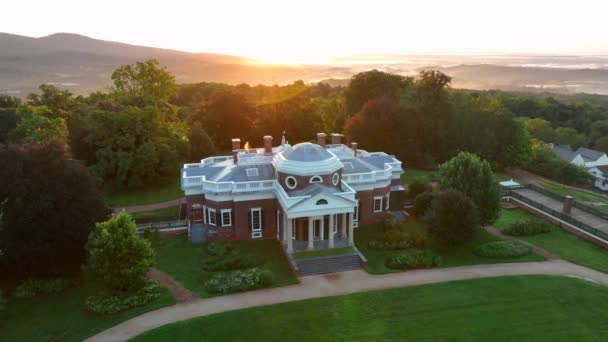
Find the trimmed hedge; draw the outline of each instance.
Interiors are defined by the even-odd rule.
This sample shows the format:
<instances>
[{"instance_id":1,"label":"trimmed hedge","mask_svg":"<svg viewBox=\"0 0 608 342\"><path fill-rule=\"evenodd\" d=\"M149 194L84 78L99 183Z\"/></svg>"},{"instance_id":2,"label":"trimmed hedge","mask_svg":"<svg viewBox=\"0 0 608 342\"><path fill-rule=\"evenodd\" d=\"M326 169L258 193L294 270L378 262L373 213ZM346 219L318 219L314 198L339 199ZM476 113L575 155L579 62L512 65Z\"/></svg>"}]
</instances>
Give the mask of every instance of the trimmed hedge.
<instances>
[{"instance_id":1,"label":"trimmed hedge","mask_svg":"<svg viewBox=\"0 0 608 342\"><path fill-rule=\"evenodd\" d=\"M506 258L519 257L527 255L531 253L532 249L529 245L519 241L510 240L508 241L498 241L486 243L478 246L474 249L474 253L480 256L494 258Z\"/></svg>"},{"instance_id":2,"label":"trimmed hedge","mask_svg":"<svg viewBox=\"0 0 608 342\"><path fill-rule=\"evenodd\" d=\"M271 286L274 280L274 276L271 271L257 268L253 268L245 270L229 272L216 274L205 283L206 290L211 293L222 294L231 293L266 287Z\"/></svg>"},{"instance_id":3,"label":"trimmed hedge","mask_svg":"<svg viewBox=\"0 0 608 342\"><path fill-rule=\"evenodd\" d=\"M54 279L46 279L30 280L23 283L18 286L14 289L12 293L14 298L21 299L32 298L38 295L43 294L48 294L60 292L64 290L69 287L70 283L68 280L59 278Z\"/></svg>"},{"instance_id":4,"label":"trimmed hedge","mask_svg":"<svg viewBox=\"0 0 608 342\"><path fill-rule=\"evenodd\" d=\"M136 307L142 306L159 298L161 293L161 288L159 284L155 282L150 282L131 295L121 295L105 294L94 296L89 296L85 302L85 307L88 311L99 314L113 314Z\"/></svg>"},{"instance_id":5,"label":"trimmed hedge","mask_svg":"<svg viewBox=\"0 0 608 342\"><path fill-rule=\"evenodd\" d=\"M527 220L517 221L510 224L503 232L506 234L514 236L527 236L534 235L551 232L553 230L553 226L551 223L538 219L529 219Z\"/></svg>"},{"instance_id":6,"label":"trimmed hedge","mask_svg":"<svg viewBox=\"0 0 608 342\"><path fill-rule=\"evenodd\" d=\"M392 269L399 269L403 270L410 269L433 268L441 265L442 261L441 257L428 250L423 250L419 251L414 251L407 253L393 255L387 258L385 262L385 266Z\"/></svg>"}]
</instances>

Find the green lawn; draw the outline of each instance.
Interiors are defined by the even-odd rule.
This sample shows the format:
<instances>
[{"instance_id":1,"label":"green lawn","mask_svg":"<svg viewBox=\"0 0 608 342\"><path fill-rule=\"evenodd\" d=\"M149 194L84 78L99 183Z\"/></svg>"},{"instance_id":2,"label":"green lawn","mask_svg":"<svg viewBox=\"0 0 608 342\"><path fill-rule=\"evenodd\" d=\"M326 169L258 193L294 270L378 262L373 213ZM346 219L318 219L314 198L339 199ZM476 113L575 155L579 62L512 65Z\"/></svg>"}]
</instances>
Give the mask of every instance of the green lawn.
<instances>
[{"instance_id":1,"label":"green lawn","mask_svg":"<svg viewBox=\"0 0 608 342\"><path fill-rule=\"evenodd\" d=\"M126 320L152 310L174 304L174 300L170 293L164 288L160 299L141 307L132 309L113 315L98 315L87 312L84 308L85 299L98 291L99 287L92 282L83 281L77 285L61 293L40 296L30 299L12 299L8 302L4 311L0 311L0 341L80 341Z\"/></svg>"},{"instance_id":2,"label":"green lawn","mask_svg":"<svg viewBox=\"0 0 608 342\"><path fill-rule=\"evenodd\" d=\"M599 211L603 212L608 214L608 195L605 195L589 191L581 190L558 183L548 180L543 179L539 179L536 181L546 189L546 190L565 196L569 195L574 197L578 201L592 206ZM602 204L604 205L597 205Z\"/></svg>"},{"instance_id":3,"label":"green lawn","mask_svg":"<svg viewBox=\"0 0 608 342\"><path fill-rule=\"evenodd\" d=\"M608 273L608 250L607 250L562 229L555 225L555 230L551 232L532 236L517 237L520 239L531 243L558 255L568 261ZM522 209L503 209L499 218L495 224L496 228L500 230L505 229L511 222L535 218L535 216Z\"/></svg>"},{"instance_id":4,"label":"green lawn","mask_svg":"<svg viewBox=\"0 0 608 342\"><path fill-rule=\"evenodd\" d=\"M437 171L430 170L426 170L411 168L406 167L403 174L401 176L401 183L405 184L409 184L418 178L427 182L437 181L438 179Z\"/></svg>"},{"instance_id":5,"label":"green lawn","mask_svg":"<svg viewBox=\"0 0 608 342\"><path fill-rule=\"evenodd\" d=\"M335 248L318 250L308 251L293 253L293 257L296 259L315 258L313 257L330 256L339 255L353 253L354 251L352 247L345 247L341 248Z\"/></svg>"},{"instance_id":6,"label":"green lawn","mask_svg":"<svg viewBox=\"0 0 608 342\"><path fill-rule=\"evenodd\" d=\"M401 288L308 300L227 312L193 319L164 326L137 337L136 341L422 341L604 341L608 339L608 288L594 283L572 278L544 276L521 276L479 279ZM232 328L235 323L239 328Z\"/></svg>"},{"instance_id":7,"label":"green lawn","mask_svg":"<svg viewBox=\"0 0 608 342\"><path fill-rule=\"evenodd\" d=\"M123 189L119 190L109 189L105 189L105 196L106 200L111 207L123 207L139 205L156 203L168 201L184 197L184 193L180 188L180 180L177 175L174 179L163 181L153 186L147 186L141 189Z\"/></svg>"},{"instance_id":8,"label":"green lawn","mask_svg":"<svg viewBox=\"0 0 608 342\"><path fill-rule=\"evenodd\" d=\"M488 242L500 240L485 231L480 229L477 233L474 239L462 245L447 249L434 245L430 246L433 251L442 257L443 261L443 267L448 267L479 264L487 264L511 262L538 261L545 260L542 256L533 253L519 258L491 258L478 256L473 253L474 248L479 245ZM391 251L373 250L368 247L368 242L381 236L383 232L382 228L378 226L359 227L355 231L355 243L360 252L364 254L368 261L368 272L374 274L380 274L400 272L400 270L387 268L384 264L387 257L394 254L398 254L401 251ZM411 218L405 224L405 231L425 231L424 224L415 219Z\"/></svg>"},{"instance_id":9,"label":"green lawn","mask_svg":"<svg viewBox=\"0 0 608 342\"><path fill-rule=\"evenodd\" d=\"M204 282L217 272L207 272L202 269L203 261L210 257L206 248L206 244L191 244L185 236L162 237L160 245L155 246L156 254L156 267L169 274L176 280L189 289L202 297L212 296L204 288ZM280 241L275 240L258 240L254 241L238 241L230 242L236 245L241 253L258 257L264 261L260 268L268 269L273 272L275 279L274 286L281 286L298 283L297 279L292 273L291 268L281 249Z\"/></svg>"},{"instance_id":10,"label":"green lawn","mask_svg":"<svg viewBox=\"0 0 608 342\"><path fill-rule=\"evenodd\" d=\"M176 220L179 214L180 206L175 206L173 207L163 208L158 210L141 212L131 213L130 214L137 223L157 222L162 221L169 221Z\"/></svg>"},{"instance_id":11,"label":"green lawn","mask_svg":"<svg viewBox=\"0 0 608 342\"><path fill-rule=\"evenodd\" d=\"M479 245L488 242L501 240L482 229L480 229L474 239L462 245L446 249L432 243L430 248L436 253L442 257L443 267L447 267L482 264L492 264L508 262L539 261L545 260L542 256L534 253L518 258L489 258L480 256L473 254L473 250ZM367 258L367 272L374 274L379 274L401 272L384 266L384 262L389 255L398 253L401 251L389 251L373 250L368 247L368 242L372 240L377 239L382 235L383 231L381 227L373 225L355 229L355 243L360 252ZM405 224L405 230L411 232L425 230L423 223L413 218L409 218Z\"/></svg>"}]
</instances>

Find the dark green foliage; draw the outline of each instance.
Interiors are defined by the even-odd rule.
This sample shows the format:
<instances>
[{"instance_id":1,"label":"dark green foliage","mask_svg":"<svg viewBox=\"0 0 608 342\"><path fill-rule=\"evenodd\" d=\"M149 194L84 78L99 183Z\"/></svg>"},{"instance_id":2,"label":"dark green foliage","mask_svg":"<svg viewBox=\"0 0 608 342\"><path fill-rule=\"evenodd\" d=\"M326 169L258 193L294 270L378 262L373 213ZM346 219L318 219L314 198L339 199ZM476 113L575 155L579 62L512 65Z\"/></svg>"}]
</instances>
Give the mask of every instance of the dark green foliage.
<instances>
[{"instance_id":1,"label":"dark green foliage","mask_svg":"<svg viewBox=\"0 0 608 342\"><path fill-rule=\"evenodd\" d=\"M371 70L354 75L344 93L346 114L351 115L361 110L364 105L369 101L380 97L387 96L391 98L396 99L401 89L413 82L412 79L398 75L383 72L376 70Z\"/></svg>"},{"instance_id":2,"label":"dark green foliage","mask_svg":"<svg viewBox=\"0 0 608 342\"><path fill-rule=\"evenodd\" d=\"M417 249L422 249L428 246L429 242L428 236L423 232L419 231L414 231L408 235L407 239L409 247Z\"/></svg>"},{"instance_id":3,"label":"dark green foliage","mask_svg":"<svg viewBox=\"0 0 608 342\"><path fill-rule=\"evenodd\" d=\"M399 229L395 228L390 228L392 229L385 230L380 239L374 240L368 242L368 247L372 249L379 250L392 250L405 249L409 247L408 238L407 234L403 231Z\"/></svg>"},{"instance_id":4,"label":"dark green foliage","mask_svg":"<svg viewBox=\"0 0 608 342\"><path fill-rule=\"evenodd\" d=\"M134 293L119 295L108 293L88 297L85 302L85 309L93 313L100 314L110 315L136 307L143 306L157 299L161 296L161 288L159 284L155 282L149 282Z\"/></svg>"},{"instance_id":5,"label":"dark green foliage","mask_svg":"<svg viewBox=\"0 0 608 342\"><path fill-rule=\"evenodd\" d=\"M414 202L414 206L412 210L413 215L418 218L423 217L427 210L430 208L432 200L433 200L436 194L430 191L426 192L420 194L416 196Z\"/></svg>"},{"instance_id":6,"label":"dark green foliage","mask_svg":"<svg viewBox=\"0 0 608 342\"><path fill-rule=\"evenodd\" d=\"M401 269L403 270L412 269L433 268L441 265L442 261L441 257L428 250L423 250L419 251L413 251L405 253L393 255L386 259L385 263L386 267L393 269Z\"/></svg>"},{"instance_id":7,"label":"dark green foliage","mask_svg":"<svg viewBox=\"0 0 608 342\"><path fill-rule=\"evenodd\" d=\"M6 298L5 300L2 289L0 289L0 312L4 310L6 302Z\"/></svg>"},{"instance_id":8,"label":"dark green foliage","mask_svg":"<svg viewBox=\"0 0 608 342\"><path fill-rule=\"evenodd\" d=\"M214 156L217 154L216 147L207 133L203 128L201 124L197 122L191 129L189 136L190 148L190 161L195 162L199 161L205 158L210 156Z\"/></svg>"},{"instance_id":9,"label":"dark green foliage","mask_svg":"<svg viewBox=\"0 0 608 342\"><path fill-rule=\"evenodd\" d=\"M17 113L15 108L0 108L0 143L7 143L9 137L12 131L16 128L18 119L17 117Z\"/></svg>"},{"instance_id":10,"label":"dark green foliage","mask_svg":"<svg viewBox=\"0 0 608 342\"><path fill-rule=\"evenodd\" d=\"M246 270L221 273L216 274L205 283L206 290L211 293L230 293L243 291L270 286L273 282L274 277L271 271L257 268L252 268Z\"/></svg>"},{"instance_id":11,"label":"dark green foliage","mask_svg":"<svg viewBox=\"0 0 608 342\"><path fill-rule=\"evenodd\" d=\"M58 278L52 279L45 279L29 280L21 284L15 288L12 292L13 297L20 299L30 298L34 297L38 295L56 293L60 292L66 289L70 286L70 282L66 279Z\"/></svg>"},{"instance_id":12,"label":"dark green foliage","mask_svg":"<svg viewBox=\"0 0 608 342\"><path fill-rule=\"evenodd\" d=\"M531 253L532 249L530 246L522 242L513 240L509 240L505 241L497 241L484 244L480 245L474 249L474 254L481 256L495 258L504 258L519 257L527 255Z\"/></svg>"},{"instance_id":13,"label":"dark green foliage","mask_svg":"<svg viewBox=\"0 0 608 342\"><path fill-rule=\"evenodd\" d=\"M432 201L430 209L426 213L424 218L428 225L427 229L432 238L445 246L452 246L461 244L473 238L475 232L478 225L478 217L476 207L470 199L460 192L456 190L447 190L438 193Z\"/></svg>"},{"instance_id":14,"label":"dark green foliage","mask_svg":"<svg viewBox=\"0 0 608 342\"><path fill-rule=\"evenodd\" d=\"M93 277L97 278L110 290L120 292L126 292L139 289L146 283L148 270L152 266L154 258L154 252L149 241L138 236L133 218L123 212L118 215L113 215L109 220L96 224L96 228L91 234L87 243L88 259L87 267Z\"/></svg>"},{"instance_id":15,"label":"dark green foliage","mask_svg":"<svg viewBox=\"0 0 608 342\"><path fill-rule=\"evenodd\" d=\"M510 224L507 228L503 230L504 233L515 236L527 236L534 235L551 232L553 229L553 225L550 223L543 220L537 219L532 219L528 220L524 220L516 221Z\"/></svg>"},{"instance_id":16,"label":"dark green foliage","mask_svg":"<svg viewBox=\"0 0 608 342\"><path fill-rule=\"evenodd\" d=\"M164 67L160 67L159 63L153 59L129 65L124 65L115 70L111 76L114 87L114 93L125 102L134 105L145 105L161 103L169 100L176 92L175 77L170 73Z\"/></svg>"},{"instance_id":17,"label":"dark green foliage","mask_svg":"<svg viewBox=\"0 0 608 342\"><path fill-rule=\"evenodd\" d=\"M488 162L471 153L461 152L455 157L440 166L440 185L442 189L454 189L459 191L471 199L479 211L479 222L482 224L491 224L497 219L500 212L500 190L490 166Z\"/></svg>"},{"instance_id":18,"label":"dark green foliage","mask_svg":"<svg viewBox=\"0 0 608 342\"><path fill-rule=\"evenodd\" d=\"M97 181L81 163L67 158L61 144L17 146L12 145L6 146L0 145L0 183L0 201L2 205L2 214L0 220L0 249L3 253L0 257L0 272L4 277L29 278L64 275L77 272L85 259L85 245L89 234L96 222L105 218L109 212L104 203Z\"/></svg>"},{"instance_id":19,"label":"dark green foliage","mask_svg":"<svg viewBox=\"0 0 608 342\"><path fill-rule=\"evenodd\" d=\"M540 175L557 181L563 183L573 185L590 184L594 178L584 167L575 165L567 162L561 159L554 154L547 145L541 144L535 145L535 157L530 163L527 168L533 172Z\"/></svg>"},{"instance_id":20,"label":"dark green foliage","mask_svg":"<svg viewBox=\"0 0 608 342\"><path fill-rule=\"evenodd\" d=\"M414 181L409 184L408 183L407 193L408 197L412 199L416 198L418 195L423 193L432 191L432 188L430 184L426 181L422 179L415 179Z\"/></svg>"}]
</instances>

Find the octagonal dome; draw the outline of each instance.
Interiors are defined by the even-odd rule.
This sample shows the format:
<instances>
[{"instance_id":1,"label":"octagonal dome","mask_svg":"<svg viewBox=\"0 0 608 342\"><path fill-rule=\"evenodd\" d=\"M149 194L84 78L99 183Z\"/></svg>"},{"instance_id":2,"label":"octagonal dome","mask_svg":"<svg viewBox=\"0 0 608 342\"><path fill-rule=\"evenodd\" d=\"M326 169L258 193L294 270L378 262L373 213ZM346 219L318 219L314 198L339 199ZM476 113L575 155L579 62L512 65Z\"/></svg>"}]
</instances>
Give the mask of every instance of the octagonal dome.
<instances>
[{"instance_id":1,"label":"octagonal dome","mask_svg":"<svg viewBox=\"0 0 608 342\"><path fill-rule=\"evenodd\" d=\"M302 162L315 162L322 161L330 159L334 156L324 148L319 145L314 144L307 142L301 143L295 145L290 149L283 152L283 157L287 160Z\"/></svg>"}]
</instances>

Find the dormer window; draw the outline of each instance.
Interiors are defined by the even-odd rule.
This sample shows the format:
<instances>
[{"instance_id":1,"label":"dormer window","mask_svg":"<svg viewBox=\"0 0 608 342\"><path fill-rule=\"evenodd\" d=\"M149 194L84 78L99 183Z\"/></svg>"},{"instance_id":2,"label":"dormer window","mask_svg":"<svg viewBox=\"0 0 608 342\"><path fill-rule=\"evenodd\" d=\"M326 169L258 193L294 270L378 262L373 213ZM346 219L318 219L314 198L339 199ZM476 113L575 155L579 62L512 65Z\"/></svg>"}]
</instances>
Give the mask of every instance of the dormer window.
<instances>
[{"instance_id":1,"label":"dormer window","mask_svg":"<svg viewBox=\"0 0 608 342\"><path fill-rule=\"evenodd\" d=\"M311 184L314 183L322 183L323 181L322 177L318 176L314 176L310 178L310 182Z\"/></svg>"},{"instance_id":2,"label":"dormer window","mask_svg":"<svg viewBox=\"0 0 608 342\"><path fill-rule=\"evenodd\" d=\"M248 168L247 167L246 172L247 177L257 177L259 176L258 169L256 168Z\"/></svg>"}]
</instances>

